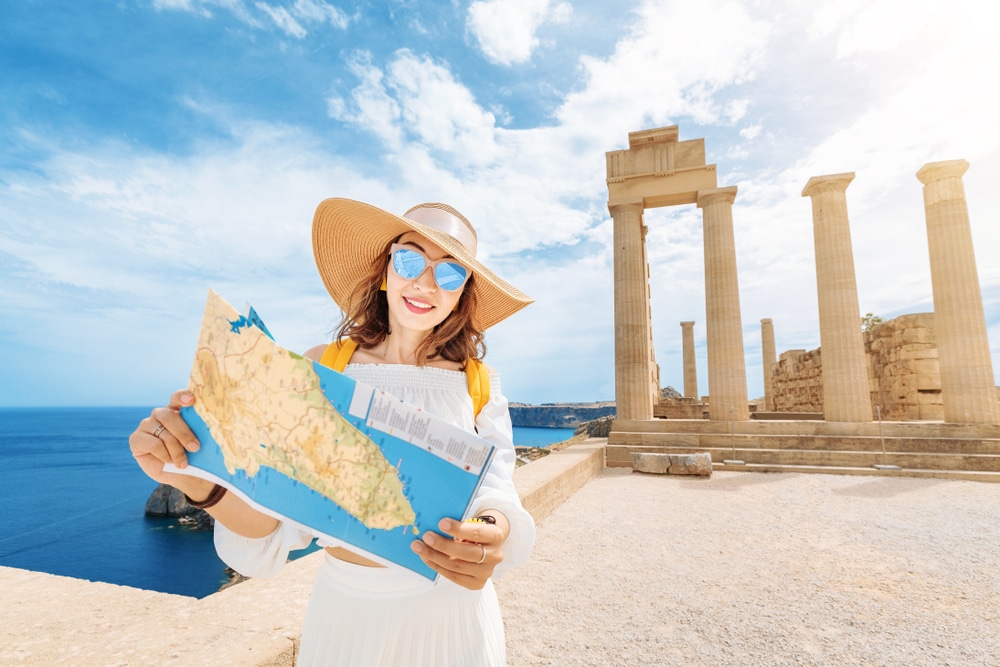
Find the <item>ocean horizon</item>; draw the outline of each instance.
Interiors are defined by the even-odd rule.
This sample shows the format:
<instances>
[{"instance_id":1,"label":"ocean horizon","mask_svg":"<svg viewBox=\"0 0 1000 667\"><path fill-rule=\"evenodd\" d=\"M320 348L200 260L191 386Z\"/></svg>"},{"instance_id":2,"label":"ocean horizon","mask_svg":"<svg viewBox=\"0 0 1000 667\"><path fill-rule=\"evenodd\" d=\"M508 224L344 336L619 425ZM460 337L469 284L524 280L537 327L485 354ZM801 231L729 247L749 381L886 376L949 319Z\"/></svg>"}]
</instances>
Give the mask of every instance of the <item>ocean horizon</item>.
<instances>
[{"instance_id":1,"label":"ocean horizon","mask_svg":"<svg viewBox=\"0 0 1000 667\"><path fill-rule=\"evenodd\" d=\"M0 502L5 509L0 538L0 565L201 598L215 592L229 580L225 566L215 553L212 532L188 529L173 518L145 517L145 503L157 485L140 471L129 451L126 439L141 419L149 415L151 407L66 407L0 408ZM514 427L515 445L543 447L572 437L573 429Z\"/></svg>"}]
</instances>

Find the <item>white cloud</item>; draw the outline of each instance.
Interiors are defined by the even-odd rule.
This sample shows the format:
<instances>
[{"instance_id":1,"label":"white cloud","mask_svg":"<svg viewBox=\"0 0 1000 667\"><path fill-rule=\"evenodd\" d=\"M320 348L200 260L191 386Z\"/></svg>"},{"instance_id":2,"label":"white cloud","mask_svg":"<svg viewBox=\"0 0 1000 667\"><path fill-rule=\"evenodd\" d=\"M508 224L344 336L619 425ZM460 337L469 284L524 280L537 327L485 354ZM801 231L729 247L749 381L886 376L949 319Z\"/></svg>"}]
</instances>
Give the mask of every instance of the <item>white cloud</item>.
<instances>
[{"instance_id":1,"label":"white cloud","mask_svg":"<svg viewBox=\"0 0 1000 667\"><path fill-rule=\"evenodd\" d=\"M256 18L248 8L245 0L154 0L153 5L154 9L161 11L165 10L182 11L197 15L207 19L213 18L212 8L216 8L230 12L239 20L247 25L256 29L262 28L264 24Z\"/></svg>"},{"instance_id":2,"label":"white cloud","mask_svg":"<svg viewBox=\"0 0 1000 667\"><path fill-rule=\"evenodd\" d=\"M931 46L957 26L961 26L969 17L967 11L970 7L968 2L943 3L926 0L876 0L872 2L861 2L857 0L840 0L833 2L820 2L813 5L813 19L806 32L812 39L836 38L835 58L850 58L868 53L891 52L905 45L913 45L917 50Z\"/></svg>"},{"instance_id":3,"label":"white cloud","mask_svg":"<svg viewBox=\"0 0 1000 667\"><path fill-rule=\"evenodd\" d=\"M331 4L317 0L296 0L291 10L293 14L301 19L317 23L327 23L341 29L347 29L350 20L346 13Z\"/></svg>"},{"instance_id":4,"label":"white cloud","mask_svg":"<svg viewBox=\"0 0 1000 667\"><path fill-rule=\"evenodd\" d=\"M347 28L350 22L350 17L337 7L321 0L296 0L292 3L273 3L258 1L250 3L245 0L154 0L153 7L159 11L170 10L187 12L207 18L213 18L212 8L229 11L241 22L255 29L262 29L270 23L287 35L300 40L308 35L307 25L319 25L328 24L342 30Z\"/></svg>"},{"instance_id":5,"label":"white cloud","mask_svg":"<svg viewBox=\"0 0 1000 667\"><path fill-rule=\"evenodd\" d=\"M481 164L495 155L495 120L493 114L480 108L470 90L456 80L448 68L436 63L428 56L417 56L406 49L398 52L388 69L389 75L388 81L399 101L404 125L427 146L446 153L460 163Z\"/></svg>"},{"instance_id":6,"label":"white cloud","mask_svg":"<svg viewBox=\"0 0 1000 667\"><path fill-rule=\"evenodd\" d=\"M569 94L557 114L559 121L579 134L594 134L594 126L603 129L598 136L606 149L622 142L628 131L663 124L682 116L694 117L699 123L712 124L726 114L726 105L718 96L720 89L751 79L767 42L768 25L750 15L740 4L732 2L683 3L651 0L642 4L636 11L637 17L626 36L617 43L613 55L607 59L581 58L586 85L581 91ZM711 26L710 30L685 29L685 26Z\"/></svg>"},{"instance_id":7,"label":"white cloud","mask_svg":"<svg viewBox=\"0 0 1000 667\"><path fill-rule=\"evenodd\" d=\"M402 141L403 133L399 123L401 112L399 104L389 95L384 82L384 72L371 64L371 56L367 53L356 53L350 63L350 70L361 82L351 93L349 102L335 93L328 98L328 111L333 118L359 126L375 134L391 149L397 149Z\"/></svg>"},{"instance_id":8,"label":"white cloud","mask_svg":"<svg viewBox=\"0 0 1000 667\"><path fill-rule=\"evenodd\" d=\"M95 145L84 153L63 151L59 145L44 146L53 156L37 165L38 176L6 173L0 213L0 257L16 257L19 268L12 275L7 261L0 284L0 310L21 314L13 330L19 344L42 348L44 356L58 358L60 349L87 349L79 360L62 359L56 373L69 379L98 359L109 365L108 375L133 375L141 368L151 373L146 380L131 378L120 392L115 382L107 382L112 398L102 397L95 402L118 404L160 400L183 381L205 292L212 286L238 307L249 297L290 349L304 349L323 340L338 317L312 266L309 228L315 206L325 197L339 195L401 207L390 188L359 175L348 159L336 158L316 149L317 141L289 128L245 123L232 127L239 140L235 146L205 144L192 156L171 158L117 144ZM55 326L68 319L72 326Z\"/></svg>"},{"instance_id":9,"label":"white cloud","mask_svg":"<svg viewBox=\"0 0 1000 667\"><path fill-rule=\"evenodd\" d=\"M295 38L302 39L308 34L304 27L294 18L289 10L283 7L274 7L262 2L256 2L255 6L268 15L276 26L285 33Z\"/></svg>"},{"instance_id":10,"label":"white cloud","mask_svg":"<svg viewBox=\"0 0 1000 667\"><path fill-rule=\"evenodd\" d=\"M540 42L536 34L539 27L546 22L560 23L568 20L572 12L571 6L564 2L551 6L550 0L476 0L469 6L466 27L475 36L486 58L495 64L510 65L529 61Z\"/></svg>"},{"instance_id":11,"label":"white cloud","mask_svg":"<svg viewBox=\"0 0 1000 667\"><path fill-rule=\"evenodd\" d=\"M167 10L194 11L195 7L200 4L197 0L153 0L152 5L154 9L158 11Z\"/></svg>"},{"instance_id":12,"label":"white cloud","mask_svg":"<svg viewBox=\"0 0 1000 667\"><path fill-rule=\"evenodd\" d=\"M371 55L367 53L356 54L350 70L361 82L351 92L348 101L336 94L328 98L328 109L332 117L370 131L383 140L390 151L399 151L407 138L435 153L442 154L445 162L453 169L490 162L497 154L494 115L479 106L470 91L456 80L449 69L426 56L418 56L405 49L397 52L384 71L371 63Z\"/></svg>"}]
</instances>

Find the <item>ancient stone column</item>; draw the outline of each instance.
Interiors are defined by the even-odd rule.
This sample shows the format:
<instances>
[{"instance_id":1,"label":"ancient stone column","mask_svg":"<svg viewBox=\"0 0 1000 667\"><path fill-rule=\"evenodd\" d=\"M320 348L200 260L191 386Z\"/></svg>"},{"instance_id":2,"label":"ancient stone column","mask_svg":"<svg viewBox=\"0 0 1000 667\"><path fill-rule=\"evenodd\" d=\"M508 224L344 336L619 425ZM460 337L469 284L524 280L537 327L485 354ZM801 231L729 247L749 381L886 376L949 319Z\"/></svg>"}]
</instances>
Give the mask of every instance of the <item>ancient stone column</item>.
<instances>
[{"instance_id":1,"label":"ancient stone column","mask_svg":"<svg viewBox=\"0 0 1000 667\"><path fill-rule=\"evenodd\" d=\"M706 291L706 327L708 366L709 411L711 420L748 420L749 416L734 234L732 218L732 207L737 191L736 186L697 191L697 206L703 210L703 236Z\"/></svg>"},{"instance_id":2,"label":"ancient stone column","mask_svg":"<svg viewBox=\"0 0 1000 667\"><path fill-rule=\"evenodd\" d=\"M846 198L846 189L854 177L854 172L810 178L801 194L812 199L820 332L822 353L823 409L825 420L839 422L864 422L873 420L866 358L859 310Z\"/></svg>"},{"instance_id":3,"label":"ancient stone column","mask_svg":"<svg viewBox=\"0 0 1000 667\"><path fill-rule=\"evenodd\" d=\"M985 319L962 178L969 165L964 159L925 164L916 174L923 187L934 305L934 324L938 350L944 418L947 423L1000 423L1000 406L997 401Z\"/></svg>"},{"instance_id":4,"label":"ancient stone column","mask_svg":"<svg viewBox=\"0 0 1000 667\"><path fill-rule=\"evenodd\" d=\"M776 348L773 324L771 318L763 318L761 322L762 360L765 400L765 410L770 412L775 410L771 376L771 372L773 364L777 363Z\"/></svg>"},{"instance_id":5,"label":"ancient stone column","mask_svg":"<svg viewBox=\"0 0 1000 667\"><path fill-rule=\"evenodd\" d=\"M698 400L697 375L695 353L694 334L693 329L695 322L693 321L680 322L682 331L683 371L683 397Z\"/></svg>"},{"instance_id":6,"label":"ancient stone column","mask_svg":"<svg viewBox=\"0 0 1000 667\"><path fill-rule=\"evenodd\" d=\"M647 271L645 259L643 225L643 206L641 202L608 206L613 220L614 259L615 367L616 414L618 419L649 420L653 418L653 397L650 392L652 362L650 353L651 325L649 314Z\"/></svg>"}]
</instances>

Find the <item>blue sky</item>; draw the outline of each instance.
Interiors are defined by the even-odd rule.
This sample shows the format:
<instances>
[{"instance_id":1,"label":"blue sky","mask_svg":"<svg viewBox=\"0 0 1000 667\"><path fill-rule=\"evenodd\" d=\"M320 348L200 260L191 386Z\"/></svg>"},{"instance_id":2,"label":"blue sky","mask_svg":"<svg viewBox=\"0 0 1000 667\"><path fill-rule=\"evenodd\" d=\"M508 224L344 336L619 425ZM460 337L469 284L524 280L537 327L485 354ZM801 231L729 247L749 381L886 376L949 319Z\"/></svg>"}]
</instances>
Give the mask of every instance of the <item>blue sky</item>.
<instances>
[{"instance_id":1,"label":"blue sky","mask_svg":"<svg viewBox=\"0 0 1000 667\"><path fill-rule=\"evenodd\" d=\"M963 158L971 163L965 182L995 371L1000 374L1000 228L991 198L1000 180L1000 136L993 103L1000 72L998 10L967 0L946 3L894 0L621 1L481 0L369 2L202 0L0 0L0 405L155 405L186 382L206 292L211 286L236 306L251 300L282 344L298 351L326 340L339 315L314 272L309 233L314 206L329 195L356 198L399 212L420 201L449 201L477 224L483 259L538 302L489 332L487 361L501 372L509 399L532 403L613 399L613 282L604 152L627 147L627 132L677 124L681 140L703 138L721 186L738 186L734 215L749 395L761 396L760 318L773 318L778 350L819 347L810 201L800 193L810 176L855 171L847 193L861 310L886 317L933 310L919 168L927 162ZM695 320L700 391L707 388L700 210L687 206L647 212L654 343L664 385L683 386L679 321Z\"/></svg>"}]
</instances>

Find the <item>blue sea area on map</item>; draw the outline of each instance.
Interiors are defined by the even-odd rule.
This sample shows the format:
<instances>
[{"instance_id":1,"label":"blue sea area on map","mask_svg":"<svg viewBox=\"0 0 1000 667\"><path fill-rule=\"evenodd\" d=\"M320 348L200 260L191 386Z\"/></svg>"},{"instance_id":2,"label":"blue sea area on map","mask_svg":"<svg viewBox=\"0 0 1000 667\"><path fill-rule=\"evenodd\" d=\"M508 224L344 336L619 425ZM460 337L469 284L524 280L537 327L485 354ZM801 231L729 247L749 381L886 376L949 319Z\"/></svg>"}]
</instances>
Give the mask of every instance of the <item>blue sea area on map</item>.
<instances>
[{"instance_id":1,"label":"blue sea area on map","mask_svg":"<svg viewBox=\"0 0 1000 667\"><path fill-rule=\"evenodd\" d=\"M201 417L191 408L182 409L183 416L203 445L198 452L188 454L189 464L230 482L258 504L320 532L340 539L408 568L431 580L437 576L409 547L413 539L429 530L437 530L437 523L444 517L462 519L479 482L479 477L396 437L368 428L363 420L348 414L348 404L356 386L353 379L326 368L317 366L322 381L321 387L337 411L375 442L387 460L399 469L404 494L417 512L415 526L400 527L390 530L370 529L334 502L316 491L274 469L262 466L252 478L240 469L233 476L227 471L221 450Z\"/></svg>"}]
</instances>

